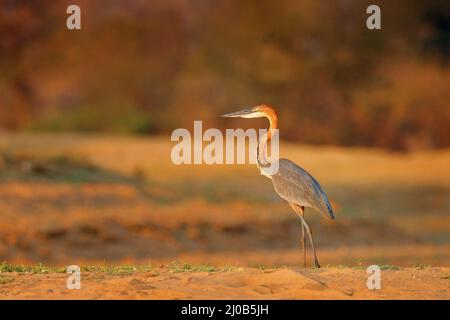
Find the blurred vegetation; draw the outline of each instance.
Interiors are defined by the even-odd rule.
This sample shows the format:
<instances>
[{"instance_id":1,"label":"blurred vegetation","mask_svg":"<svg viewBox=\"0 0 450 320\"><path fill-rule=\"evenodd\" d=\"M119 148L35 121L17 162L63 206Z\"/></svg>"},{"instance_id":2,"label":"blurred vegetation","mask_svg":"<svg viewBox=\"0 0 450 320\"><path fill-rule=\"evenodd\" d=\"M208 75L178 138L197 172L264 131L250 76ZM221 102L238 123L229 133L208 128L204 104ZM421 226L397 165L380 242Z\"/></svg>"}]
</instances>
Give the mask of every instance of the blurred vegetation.
<instances>
[{"instance_id":1,"label":"blurred vegetation","mask_svg":"<svg viewBox=\"0 0 450 320\"><path fill-rule=\"evenodd\" d=\"M239 1L235 0L193 1L183 0L121 1L115 0L75 1L0 0L0 128L8 130L59 131L91 131L151 134L167 133L178 127L191 128L193 119L203 119L206 126L224 127L231 124L218 117L222 113L261 103L269 103L278 107L282 138L308 143L375 146L399 150L421 148L446 147L450 145L450 73L449 69L450 45L450 2L446 0L423 1L419 0L375 1L382 9L382 31L371 31L366 28L366 7L374 1L344 0L323 1L311 0L289 0ZM68 31L65 26L67 4L79 4L82 11L82 31Z\"/></svg>"},{"instance_id":2,"label":"blurred vegetation","mask_svg":"<svg viewBox=\"0 0 450 320\"><path fill-rule=\"evenodd\" d=\"M52 181L56 182L91 183L99 182L114 183L131 183L132 179L97 167L84 159L80 159L63 156L59 156L51 158L39 158L35 156L23 154L6 154L0 153L0 181L22 180L27 181Z\"/></svg>"}]
</instances>

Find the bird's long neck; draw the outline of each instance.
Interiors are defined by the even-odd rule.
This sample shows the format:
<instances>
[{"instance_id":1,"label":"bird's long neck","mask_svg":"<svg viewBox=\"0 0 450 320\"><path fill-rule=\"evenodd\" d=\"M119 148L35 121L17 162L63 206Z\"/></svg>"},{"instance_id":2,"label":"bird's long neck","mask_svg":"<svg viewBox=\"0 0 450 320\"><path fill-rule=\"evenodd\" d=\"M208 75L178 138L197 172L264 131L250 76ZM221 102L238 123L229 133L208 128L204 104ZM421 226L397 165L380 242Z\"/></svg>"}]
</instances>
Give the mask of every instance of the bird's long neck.
<instances>
[{"instance_id":1,"label":"bird's long neck","mask_svg":"<svg viewBox=\"0 0 450 320\"><path fill-rule=\"evenodd\" d=\"M268 132L267 132L262 136L261 137L258 143L257 154L257 160L258 166L261 170L261 168L266 168L271 166L271 163L268 161L266 156L267 152L267 145L270 140L271 140L273 133L275 129L278 129L278 121L277 114L273 111L271 112L266 113L266 118L268 118L270 125Z\"/></svg>"}]
</instances>

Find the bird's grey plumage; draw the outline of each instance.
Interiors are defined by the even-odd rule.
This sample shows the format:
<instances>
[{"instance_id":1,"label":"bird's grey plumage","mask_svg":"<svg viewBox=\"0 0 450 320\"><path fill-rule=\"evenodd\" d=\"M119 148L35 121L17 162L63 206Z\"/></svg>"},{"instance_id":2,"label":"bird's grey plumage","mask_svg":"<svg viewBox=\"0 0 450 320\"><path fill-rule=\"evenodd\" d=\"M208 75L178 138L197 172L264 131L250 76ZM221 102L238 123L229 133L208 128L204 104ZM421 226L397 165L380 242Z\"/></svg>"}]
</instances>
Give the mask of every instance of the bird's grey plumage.
<instances>
[{"instance_id":1,"label":"bird's grey plumage","mask_svg":"<svg viewBox=\"0 0 450 320\"><path fill-rule=\"evenodd\" d=\"M281 197L289 202L305 207L309 207L315 209L324 215L327 219L335 219L334 214L328 198L318 182L305 170L288 159L280 159L278 172L271 176L274 187L276 191Z\"/></svg>"},{"instance_id":2,"label":"bird's grey plumage","mask_svg":"<svg viewBox=\"0 0 450 320\"><path fill-rule=\"evenodd\" d=\"M271 179L277 193L290 204L292 208L298 215L301 221L302 229L302 238L304 257L304 264L306 268L306 235L308 235L314 257L314 263L317 268L320 268L315 249L311 230L303 215L304 211L304 207L309 207L318 211L328 219L334 219L334 213L327 197L320 185L308 172L291 161L287 159L281 159L276 162L271 164L266 157L267 145L278 128L278 118L276 112L271 106L265 105L257 105L259 106L248 108L240 111L229 113L222 116L227 117L255 118L266 117L270 123L270 127L268 132L262 136L258 144L257 155L257 163L261 173ZM274 174L272 169L278 168L278 171Z\"/></svg>"}]
</instances>

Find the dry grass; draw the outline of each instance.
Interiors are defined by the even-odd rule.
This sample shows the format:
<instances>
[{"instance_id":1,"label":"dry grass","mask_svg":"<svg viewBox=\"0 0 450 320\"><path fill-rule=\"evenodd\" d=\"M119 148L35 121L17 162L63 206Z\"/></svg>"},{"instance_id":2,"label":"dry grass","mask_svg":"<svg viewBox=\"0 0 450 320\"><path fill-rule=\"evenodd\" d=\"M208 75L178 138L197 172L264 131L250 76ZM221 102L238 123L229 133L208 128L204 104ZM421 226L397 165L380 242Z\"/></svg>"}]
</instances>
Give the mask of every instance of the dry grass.
<instances>
[{"instance_id":1,"label":"dry grass","mask_svg":"<svg viewBox=\"0 0 450 320\"><path fill-rule=\"evenodd\" d=\"M43 262L53 264L156 263L167 263L176 259L200 265L212 264L216 268L225 264L250 265L295 265L300 263L298 222L286 204L276 196L269 180L259 175L256 167L248 165L230 166L174 166L169 159L172 143L166 138L142 138L78 135L39 135L18 134L0 136L0 153L5 155L0 162L0 258L15 263ZM330 147L309 147L282 143L281 155L297 162L317 177L331 198L337 217L334 223L322 221L318 215L306 213L314 232L322 263L355 265L360 258L367 264L373 262L383 265L446 264L450 262L449 248L450 220L450 150L403 154L366 149L349 149Z\"/></svg>"}]
</instances>

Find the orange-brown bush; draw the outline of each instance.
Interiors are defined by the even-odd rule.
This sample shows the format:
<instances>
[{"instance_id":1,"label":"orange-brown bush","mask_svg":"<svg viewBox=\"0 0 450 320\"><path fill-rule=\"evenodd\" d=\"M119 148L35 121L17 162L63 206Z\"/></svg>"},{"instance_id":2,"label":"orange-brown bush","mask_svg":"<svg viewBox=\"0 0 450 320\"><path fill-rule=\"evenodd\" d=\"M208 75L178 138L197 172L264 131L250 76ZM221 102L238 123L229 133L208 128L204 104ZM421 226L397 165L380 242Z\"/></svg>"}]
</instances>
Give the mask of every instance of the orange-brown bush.
<instances>
[{"instance_id":1,"label":"orange-brown bush","mask_svg":"<svg viewBox=\"0 0 450 320\"><path fill-rule=\"evenodd\" d=\"M377 1L382 10L382 31L369 31L365 26L367 1L332 1L298 0L248 2L234 1L193 2L189 1L79 1L82 11L82 31L68 31L65 27L65 7L72 2L47 2L2 0L0 7L0 128L13 129L73 131L101 131L139 133L164 133L181 126L191 126L193 119L203 119L206 126L225 127L218 115L225 111L263 102L276 105L280 112L283 138L311 143L377 146L396 149L450 146L449 119L450 99L447 88L449 83L450 5L448 1Z\"/></svg>"}]
</instances>

